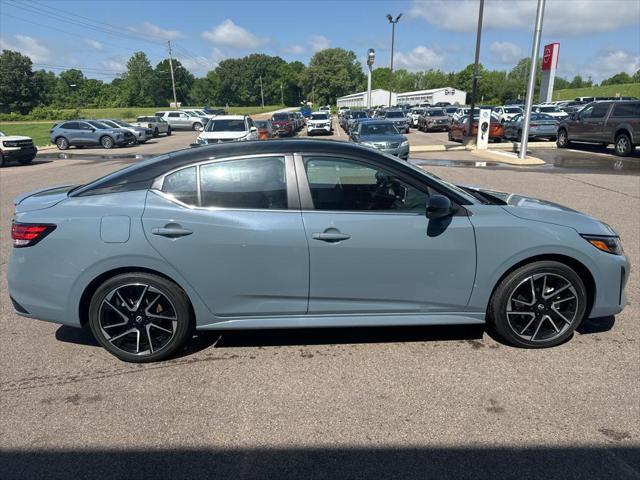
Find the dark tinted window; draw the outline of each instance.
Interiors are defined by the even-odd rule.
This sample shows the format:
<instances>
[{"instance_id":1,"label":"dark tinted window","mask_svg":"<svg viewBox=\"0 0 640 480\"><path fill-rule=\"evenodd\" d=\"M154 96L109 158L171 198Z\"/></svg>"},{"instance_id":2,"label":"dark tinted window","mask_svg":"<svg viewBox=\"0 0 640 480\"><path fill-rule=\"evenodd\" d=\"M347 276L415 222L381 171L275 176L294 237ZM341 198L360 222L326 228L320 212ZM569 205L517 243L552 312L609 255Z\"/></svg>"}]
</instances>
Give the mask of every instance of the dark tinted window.
<instances>
[{"instance_id":1,"label":"dark tinted window","mask_svg":"<svg viewBox=\"0 0 640 480\"><path fill-rule=\"evenodd\" d=\"M373 211L424 212L428 195L403 181L393 174L380 169L353 160L327 157L307 157L304 161L314 206L318 210Z\"/></svg>"},{"instance_id":2,"label":"dark tinted window","mask_svg":"<svg viewBox=\"0 0 640 480\"><path fill-rule=\"evenodd\" d=\"M198 205L197 194L196 167L188 167L166 176L163 183L162 191L182 202L189 205Z\"/></svg>"},{"instance_id":3,"label":"dark tinted window","mask_svg":"<svg viewBox=\"0 0 640 480\"><path fill-rule=\"evenodd\" d=\"M274 114L271 118L275 121L287 121L289 120L289 116L286 114Z\"/></svg>"},{"instance_id":4,"label":"dark tinted window","mask_svg":"<svg viewBox=\"0 0 640 480\"><path fill-rule=\"evenodd\" d=\"M621 103L615 105L612 114L613 117L631 117L640 118L640 103Z\"/></svg>"},{"instance_id":5,"label":"dark tinted window","mask_svg":"<svg viewBox=\"0 0 640 480\"><path fill-rule=\"evenodd\" d=\"M591 118L604 118L606 115L609 109L609 104L596 104L593 108L589 116Z\"/></svg>"},{"instance_id":6,"label":"dark tinted window","mask_svg":"<svg viewBox=\"0 0 640 480\"><path fill-rule=\"evenodd\" d=\"M288 205L287 200L285 168L284 157L265 157L212 163L201 166L200 174L201 180L201 199L203 207L240 208L253 209L286 209Z\"/></svg>"},{"instance_id":7,"label":"dark tinted window","mask_svg":"<svg viewBox=\"0 0 640 480\"><path fill-rule=\"evenodd\" d=\"M179 114L181 113L176 112L172 112L168 114L168 117L174 118L182 116Z\"/></svg>"},{"instance_id":8,"label":"dark tinted window","mask_svg":"<svg viewBox=\"0 0 640 480\"><path fill-rule=\"evenodd\" d=\"M75 130L79 129L79 127L77 122L66 122L60 126L60 128L65 129L71 130Z\"/></svg>"},{"instance_id":9,"label":"dark tinted window","mask_svg":"<svg viewBox=\"0 0 640 480\"><path fill-rule=\"evenodd\" d=\"M362 111L356 111L352 113L352 118L367 118L367 116L366 112Z\"/></svg>"},{"instance_id":10,"label":"dark tinted window","mask_svg":"<svg viewBox=\"0 0 640 480\"><path fill-rule=\"evenodd\" d=\"M391 112L387 112L386 115L387 118L404 118L404 113L400 111L393 111Z\"/></svg>"}]
</instances>

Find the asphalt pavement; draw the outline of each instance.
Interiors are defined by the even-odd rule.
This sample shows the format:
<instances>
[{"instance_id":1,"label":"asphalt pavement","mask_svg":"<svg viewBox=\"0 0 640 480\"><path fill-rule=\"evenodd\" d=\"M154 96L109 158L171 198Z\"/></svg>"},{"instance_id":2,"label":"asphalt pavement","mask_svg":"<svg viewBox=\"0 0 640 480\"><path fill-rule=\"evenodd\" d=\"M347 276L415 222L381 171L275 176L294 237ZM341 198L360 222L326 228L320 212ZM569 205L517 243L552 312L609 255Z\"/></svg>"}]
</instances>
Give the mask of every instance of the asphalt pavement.
<instances>
[{"instance_id":1,"label":"asphalt pavement","mask_svg":"<svg viewBox=\"0 0 640 480\"><path fill-rule=\"evenodd\" d=\"M260 478L524 479L640 479L640 283L637 268L640 263L640 176L595 170L525 169L427 165L429 170L447 180L542 197L598 217L618 230L633 267L627 288L630 305L617 317L586 322L568 343L548 350L524 350L504 346L476 327L428 327L229 332L200 334L178 358L154 365L123 364L96 345L88 332L16 316L10 306L6 285L6 261L11 248L7 236L13 209L11 200L20 193L53 184L83 183L137 160L39 160L32 166L11 166L0 171L0 476L5 479L125 478L129 479Z\"/></svg>"}]
</instances>

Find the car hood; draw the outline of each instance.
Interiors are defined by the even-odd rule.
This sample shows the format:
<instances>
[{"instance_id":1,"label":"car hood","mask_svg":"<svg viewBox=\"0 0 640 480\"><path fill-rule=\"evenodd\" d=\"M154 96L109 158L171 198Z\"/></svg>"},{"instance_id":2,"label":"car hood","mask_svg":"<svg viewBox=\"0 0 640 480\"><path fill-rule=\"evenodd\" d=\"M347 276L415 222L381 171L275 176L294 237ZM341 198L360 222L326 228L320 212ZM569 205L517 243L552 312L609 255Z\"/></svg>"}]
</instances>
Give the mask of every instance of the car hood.
<instances>
[{"instance_id":1,"label":"car hood","mask_svg":"<svg viewBox=\"0 0 640 480\"><path fill-rule=\"evenodd\" d=\"M9 135L5 136L0 136L0 141L17 141L32 140L32 138L31 137L16 135Z\"/></svg>"},{"instance_id":2,"label":"car hood","mask_svg":"<svg viewBox=\"0 0 640 480\"><path fill-rule=\"evenodd\" d=\"M237 139L242 138L248 135L249 131L236 132L223 131L219 132L203 132L200 134L200 138L205 139Z\"/></svg>"},{"instance_id":3,"label":"car hood","mask_svg":"<svg viewBox=\"0 0 640 480\"><path fill-rule=\"evenodd\" d=\"M74 188L74 185L61 186L49 187L28 192L19 196L14 199L15 209L16 213L45 209L55 205L68 197L68 193Z\"/></svg>"},{"instance_id":4,"label":"car hood","mask_svg":"<svg viewBox=\"0 0 640 480\"><path fill-rule=\"evenodd\" d=\"M562 205L552 202L532 197L486 189L473 186L461 185L460 187L466 190L479 193L483 198L491 203L502 206L505 211L514 216L522 219L565 226L575 229L579 234L600 235L618 235L615 231L608 225L590 216Z\"/></svg>"}]
</instances>

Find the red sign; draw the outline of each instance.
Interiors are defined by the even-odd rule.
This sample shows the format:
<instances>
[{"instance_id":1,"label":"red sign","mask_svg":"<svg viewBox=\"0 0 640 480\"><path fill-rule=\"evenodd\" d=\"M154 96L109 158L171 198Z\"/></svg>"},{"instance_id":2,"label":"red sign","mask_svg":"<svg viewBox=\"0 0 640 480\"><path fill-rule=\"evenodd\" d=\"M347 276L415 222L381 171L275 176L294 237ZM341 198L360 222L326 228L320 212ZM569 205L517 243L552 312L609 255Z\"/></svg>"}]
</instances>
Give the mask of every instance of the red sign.
<instances>
[{"instance_id":1,"label":"red sign","mask_svg":"<svg viewBox=\"0 0 640 480\"><path fill-rule=\"evenodd\" d=\"M552 70L552 63L555 55L555 66L557 68L559 47L559 43L554 43L545 45L543 55L542 70Z\"/></svg>"}]
</instances>

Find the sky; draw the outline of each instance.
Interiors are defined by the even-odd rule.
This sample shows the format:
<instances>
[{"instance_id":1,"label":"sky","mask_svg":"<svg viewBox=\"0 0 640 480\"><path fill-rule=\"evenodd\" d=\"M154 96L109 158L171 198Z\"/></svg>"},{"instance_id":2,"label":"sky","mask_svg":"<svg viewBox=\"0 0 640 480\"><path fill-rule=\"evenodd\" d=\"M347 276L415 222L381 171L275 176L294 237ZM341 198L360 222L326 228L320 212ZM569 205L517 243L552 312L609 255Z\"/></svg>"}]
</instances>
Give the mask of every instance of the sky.
<instances>
[{"instance_id":1,"label":"sky","mask_svg":"<svg viewBox=\"0 0 640 480\"><path fill-rule=\"evenodd\" d=\"M69 68L80 68L89 77L108 81L125 71L127 59L136 51L144 51L154 65L167 56L167 39L172 41L174 55L197 76L203 76L225 58L235 58L256 52L279 56L288 61L299 60L306 64L316 51L330 47L338 47L354 51L363 62L368 48L376 49L375 66L389 66L392 29L385 14L402 15L396 27L394 67L417 71L433 68L456 72L473 62L479 0L238 0L234 1L174 0L0 0L0 48L18 50L32 59L35 69L43 68L57 72ZM542 33L542 44L560 42L558 75L571 79L576 73L597 82L623 71L632 74L640 68L640 0L547 0ZM537 0L486 0L482 36L480 61L486 68L508 70L520 59L530 55Z\"/></svg>"}]
</instances>

